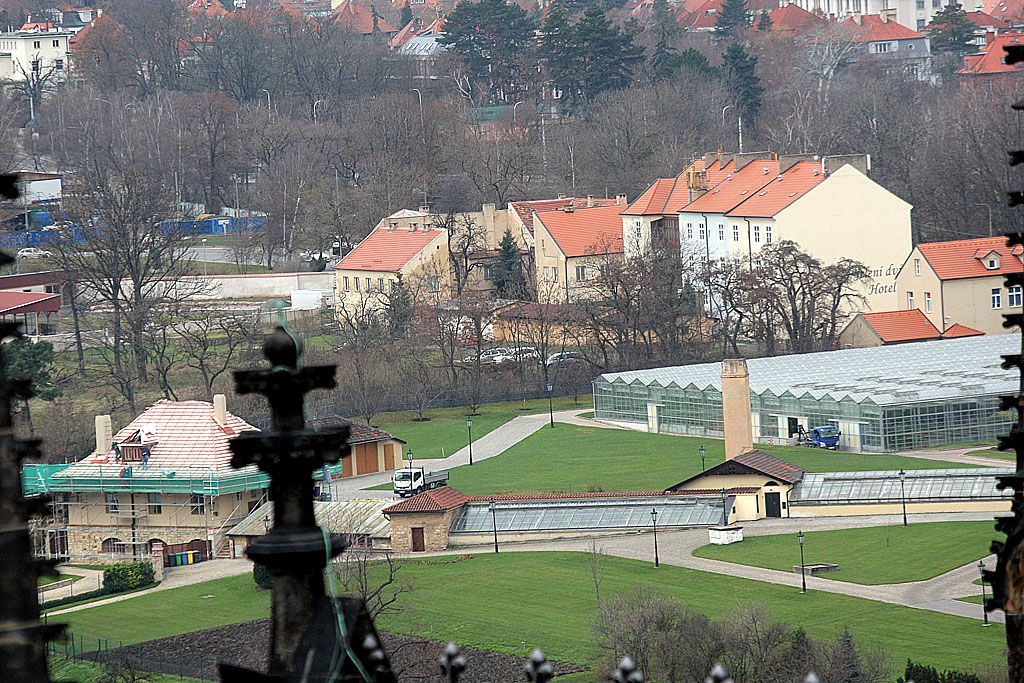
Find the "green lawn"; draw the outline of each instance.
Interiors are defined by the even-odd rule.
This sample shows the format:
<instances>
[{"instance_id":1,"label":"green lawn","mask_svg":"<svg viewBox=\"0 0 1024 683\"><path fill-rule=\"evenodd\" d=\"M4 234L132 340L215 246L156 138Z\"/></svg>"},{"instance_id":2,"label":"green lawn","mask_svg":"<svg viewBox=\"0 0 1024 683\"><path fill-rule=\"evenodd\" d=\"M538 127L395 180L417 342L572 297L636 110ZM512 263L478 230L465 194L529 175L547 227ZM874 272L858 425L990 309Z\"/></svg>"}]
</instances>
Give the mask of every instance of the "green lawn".
<instances>
[{"instance_id":1,"label":"green lawn","mask_svg":"<svg viewBox=\"0 0 1024 683\"><path fill-rule=\"evenodd\" d=\"M400 611L380 618L378 625L384 630L525 656L537 645L552 659L588 665L594 655L591 627L595 600L587 554L577 553L514 553L427 559L404 564L399 574L413 586L413 592L400 596ZM601 559L601 588L603 596L626 592L642 586L679 600L692 609L719 618L751 604L762 603L775 618L802 627L816 637L833 637L846 626L863 645L883 647L896 668L909 658L946 669L997 664L1003 651L1003 627L984 629L972 620L815 591L802 596L796 589L667 566L656 569L650 563L607 557ZM261 618L268 615L269 594L256 591L250 574L154 593L65 615L72 632L103 636L129 643Z\"/></svg>"},{"instance_id":2,"label":"green lawn","mask_svg":"<svg viewBox=\"0 0 1024 683\"><path fill-rule=\"evenodd\" d=\"M40 576L38 579L38 586L43 586L60 581L70 579L74 582L82 578L81 576L69 574L61 574L58 576Z\"/></svg>"},{"instance_id":3,"label":"green lawn","mask_svg":"<svg viewBox=\"0 0 1024 683\"><path fill-rule=\"evenodd\" d=\"M450 485L472 495L488 495L493 493L657 490L666 488L700 472L701 464L698 447L705 444L707 468L724 460L724 441L557 423L554 429L542 429L499 456L450 470ZM838 452L799 447L764 447L767 452L811 471L839 471L911 468L916 469L948 467L948 463L893 456Z\"/></svg>"},{"instance_id":4,"label":"green lawn","mask_svg":"<svg viewBox=\"0 0 1024 683\"><path fill-rule=\"evenodd\" d=\"M987 556L989 545L994 537L993 521L945 522L912 524L904 529L901 525L811 532L806 533L804 548L806 563L825 562L839 564L840 570L823 574L824 578L863 584L902 583L929 579ZM740 543L725 546L707 545L695 550L696 556L755 566L788 571L800 563L799 547L795 534L749 537Z\"/></svg>"},{"instance_id":5,"label":"green lawn","mask_svg":"<svg viewBox=\"0 0 1024 683\"><path fill-rule=\"evenodd\" d=\"M993 458L1012 461L1017 457L1013 451L1001 451L990 448L981 449L967 452L966 455L971 456Z\"/></svg>"},{"instance_id":6,"label":"green lawn","mask_svg":"<svg viewBox=\"0 0 1024 683\"><path fill-rule=\"evenodd\" d=\"M971 603L981 605L983 601L982 595L974 595L976 596L971 596L956 598L959 601ZM991 594L986 594L985 598L992 598Z\"/></svg>"},{"instance_id":7,"label":"green lawn","mask_svg":"<svg viewBox=\"0 0 1024 683\"><path fill-rule=\"evenodd\" d=\"M467 445L468 437L465 408L432 409L424 413L430 420L422 422L414 421L418 416L416 412L383 413L374 418L373 424L408 442L406 448L413 450L413 458L439 458L448 456ZM479 414L473 417L473 439L478 439L516 417L522 415L548 412L548 399L536 399L526 401L486 404L480 407ZM572 397L556 397L553 401L553 410L585 409L592 404L591 396L580 394L578 404L574 404Z\"/></svg>"},{"instance_id":8,"label":"green lawn","mask_svg":"<svg viewBox=\"0 0 1024 683\"><path fill-rule=\"evenodd\" d=\"M65 681L73 681L77 683L99 683L105 680L108 669L102 665L87 661L73 661L62 659L53 659L50 663L51 676L56 680ZM199 679L158 674L145 672L145 682L150 683L162 683L199 681Z\"/></svg>"}]
</instances>

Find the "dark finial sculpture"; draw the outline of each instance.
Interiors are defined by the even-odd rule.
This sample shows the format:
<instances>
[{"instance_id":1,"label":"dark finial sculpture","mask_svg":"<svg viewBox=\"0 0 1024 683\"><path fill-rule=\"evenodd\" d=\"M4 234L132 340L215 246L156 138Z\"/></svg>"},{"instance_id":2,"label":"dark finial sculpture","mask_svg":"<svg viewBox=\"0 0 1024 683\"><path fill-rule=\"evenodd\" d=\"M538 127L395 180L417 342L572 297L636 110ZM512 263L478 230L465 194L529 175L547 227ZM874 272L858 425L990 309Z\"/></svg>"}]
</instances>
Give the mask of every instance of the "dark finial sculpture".
<instances>
[{"instance_id":1,"label":"dark finial sculpture","mask_svg":"<svg viewBox=\"0 0 1024 683\"><path fill-rule=\"evenodd\" d=\"M313 474L326 463L336 463L348 451L348 426L316 431L305 429L304 396L314 389L334 388L334 366L300 367L301 341L282 323L265 339L264 354L271 364L270 370L235 371L236 390L241 394L258 393L269 399L272 415L272 431L243 433L231 442L233 468L254 465L270 475L274 514L273 528L248 546L247 557L269 569L272 585L272 623L268 673L262 674L223 664L219 672L223 681L395 681L388 660L363 602L352 598L337 599L326 594L323 573L330 559L345 550L342 537L327 533L315 523Z\"/></svg>"}]
</instances>

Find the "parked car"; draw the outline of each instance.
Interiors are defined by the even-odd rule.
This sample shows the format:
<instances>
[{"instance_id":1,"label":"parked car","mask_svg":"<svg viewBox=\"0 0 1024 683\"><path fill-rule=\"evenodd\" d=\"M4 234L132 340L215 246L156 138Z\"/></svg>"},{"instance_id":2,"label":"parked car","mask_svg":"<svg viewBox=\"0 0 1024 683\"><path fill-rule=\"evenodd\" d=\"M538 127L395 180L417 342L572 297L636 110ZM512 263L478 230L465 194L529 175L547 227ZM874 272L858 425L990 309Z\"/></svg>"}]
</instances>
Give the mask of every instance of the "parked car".
<instances>
[{"instance_id":1,"label":"parked car","mask_svg":"<svg viewBox=\"0 0 1024 683\"><path fill-rule=\"evenodd\" d=\"M480 360L481 364L491 364L500 362L499 359L510 354L510 350L505 347L495 347L495 348L483 350L480 354ZM476 358L476 353L467 355L463 358L463 362L470 363L475 362Z\"/></svg>"},{"instance_id":2,"label":"parked car","mask_svg":"<svg viewBox=\"0 0 1024 683\"><path fill-rule=\"evenodd\" d=\"M16 255L18 259L38 259L53 258L53 253L48 251L39 249L34 247L27 247L19 250Z\"/></svg>"},{"instance_id":3,"label":"parked car","mask_svg":"<svg viewBox=\"0 0 1024 683\"><path fill-rule=\"evenodd\" d=\"M585 359L582 353L574 351L568 352L560 352L552 354L548 357L545 363L547 367L565 367L585 362Z\"/></svg>"},{"instance_id":4,"label":"parked car","mask_svg":"<svg viewBox=\"0 0 1024 683\"><path fill-rule=\"evenodd\" d=\"M539 363L540 359L540 355L535 347L514 347L508 350L508 353L497 358L494 362L498 363L513 362L519 363L535 361Z\"/></svg>"}]
</instances>

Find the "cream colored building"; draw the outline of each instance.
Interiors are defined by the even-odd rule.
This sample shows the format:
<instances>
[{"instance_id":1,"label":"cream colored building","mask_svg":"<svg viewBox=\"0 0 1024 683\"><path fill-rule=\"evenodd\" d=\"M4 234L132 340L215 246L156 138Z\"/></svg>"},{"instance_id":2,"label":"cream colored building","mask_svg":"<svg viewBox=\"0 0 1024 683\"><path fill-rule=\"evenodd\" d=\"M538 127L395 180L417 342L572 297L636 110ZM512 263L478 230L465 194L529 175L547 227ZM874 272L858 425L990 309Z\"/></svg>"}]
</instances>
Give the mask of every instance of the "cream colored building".
<instances>
[{"instance_id":1,"label":"cream colored building","mask_svg":"<svg viewBox=\"0 0 1024 683\"><path fill-rule=\"evenodd\" d=\"M988 334L1003 334L1008 331L1002 327L1003 314L1022 312L1022 293L1020 287L1006 287L1004 280L1007 274L1024 272L1020 247L1008 248L1003 237L924 243L916 246L902 265L896 280L899 309L920 309L936 329L945 330L957 324Z\"/></svg>"},{"instance_id":2,"label":"cream colored building","mask_svg":"<svg viewBox=\"0 0 1024 683\"><path fill-rule=\"evenodd\" d=\"M602 276L602 268L622 258L623 246L620 215L625 208L624 199L622 204L577 208L569 207L559 210L533 213L534 243L538 300L542 302L567 303L594 298L597 294L596 283Z\"/></svg>"}]
</instances>

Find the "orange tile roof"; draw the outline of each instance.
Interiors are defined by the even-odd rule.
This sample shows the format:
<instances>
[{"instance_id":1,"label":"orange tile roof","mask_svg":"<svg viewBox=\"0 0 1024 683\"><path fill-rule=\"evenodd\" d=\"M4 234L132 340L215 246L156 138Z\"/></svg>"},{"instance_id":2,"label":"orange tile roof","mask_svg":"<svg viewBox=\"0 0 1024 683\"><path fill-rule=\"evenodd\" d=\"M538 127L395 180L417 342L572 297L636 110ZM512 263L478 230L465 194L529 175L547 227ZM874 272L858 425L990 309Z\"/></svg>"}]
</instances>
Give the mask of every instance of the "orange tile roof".
<instances>
[{"instance_id":1,"label":"orange tile roof","mask_svg":"<svg viewBox=\"0 0 1024 683\"><path fill-rule=\"evenodd\" d=\"M951 326L942 334L942 338L946 339L951 338L956 338L976 336L980 336L984 334L983 332L958 323L956 323Z\"/></svg>"},{"instance_id":2,"label":"orange tile roof","mask_svg":"<svg viewBox=\"0 0 1024 683\"><path fill-rule=\"evenodd\" d=\"M878 14L859 15L860 23L857 23L857 17L849 17L840 22L841 26L851 29L851 36L855 42L866 43L870 42L917 39L926 38L923 34L908 28L898 23L894 20L883 21L882 17Z\"/></svg>"},{"instance_id":3,"label":"orange tile roof","mask_svg":"<svg viewBox=\"0 0 1024 683\"><path fill-rule=\"evenodd\" d=\"M984 12L998 19L1011 23L1018 22L1024 18L1024 0L986 0L983 8Z\"/></svg>"},{"instance_id":4,"label":"orange tile roof","mask_svg":"<svg viewBox=\"0 0 1024 683\"><path fill-rule=\"evenodd\" d=\"M655 180L640 196L623 211L623 215L663 215L675 213L670 207L674 205L685 205L689 200L689 194L685 179L680 176L675 178L660 178Z\"/></svg>"},{"instance_id":5,"label":"orange tile roof","mask_svg":"<svg viewBox=\"0 0 1024 683\"><path fill-rule=\"evenodd\" d=\"M945 280L987 277L1024 272L1024 266L1021 261L1021 247L1016 247L1011 251L1003 237L992 237L944 242L920 243L917 248L939 278ZM981 258L994 251L1000 255L999 268L991 270L987 269Z\"/></svg>"},{"instance_id":6,"label":"orange tile roof","mask_svg":"<svg viewBox=\"0 0 1024 683\"><path fill-rule=\"evenodd\" d=\"M724 179L710 188L706 193L681 208L680 211L696 213L726 213L749 198L778 175L779 162L775 160L757 160L749 163L738 171L726 175Z\"/></svg>"},{"instance_id":7,"label":"orange tile roof","mask_svg":"<svg viewBox=\"0 0 1024 683\"><path fill-rule=\"evenodd\" d=\"M1016 32L999 35L991 38L990 42L978 54L964 55L964 66L955 72L959 75L980 76L1014 73L1022 71L1024 64L1009 65L1005 63L1006 52L1005 47L1009 45L1020 45L1024 34Z\"/></svg>"},{"instance_id":8,"label":"orange tile roof","mask_svg":"<svg viewBox=\"0 0 1024 683\"><path fill-rule=\"evenodd\" d=\"M795 164L782 174L775 177L767 184L754 192L744 201L726 214L730 216L757 217L772 217L805 195L827 177L822 171L819 162L803 161Z\"/></svg>"},{"instance_id":9,"label":"orange tile roof","mask_svg":"<svg viewBox=\"0 0 1024 683\"><path fill-rule=\"evenodd\" d=\"M587 198L566 197L557 199L543 200L537 200L510 202L510 206L517 214L528 231L532 235L534 230L533 219L533 213L557 210L561 210L568 206L576 208L585 208L589 200ZM615 199L598 198L594 197L593 206L608 206L615 205Z\"/></svg>"},{"instance_id":10,"label":"orange tile roof","mask_svg":"<svg viewBox=\"0 0 1024 683\"><path fill-rule=\"evenodd\" d=\"M383 515L399 513L437 512L442 512L460 507L469 500L469 496L446 485L440 488L427 490L382 510Z\"/></svg>"},{"instance_id":11,"label":"orange tile roof","mask_svg":"<svg viewBox=\"0 0 1024 683\"><path fill-rule=\"evenodd\" d=\"M353 270L387 272L398 272L412 259L423 250L434 240L445 232L436 228L423 229L391 228L385 226L374 230L337 264L335 270Z\"/></svg>"},{"instance_id":12,"label":"orange tile roof","mask_svg":"<svg viewBox=\"0 0 1024 683\"><path fill-rule=\"evenodd\" d=\"M194 0L187 6L186 11L193 16L204 16L210 18L219 18L231 14L218 0Z\"/></svg>"},{"instance_id":13,"label":"orange tile roof","mask_svg":"<svg viewBox=\"0 0 1024 683\"><path fill-rule=\"evenodd\" d=\"M769 12L769 18L771 22L771 30L785 33L798 34L804 34L828 25L827 20L804 9L795 3L790 3Z\"/></svg>"},{"instance_id":14,"label":"orange tile roof","mask_svg":"<svg viewBox=\"0 0 1024 683\"><path fill-rule=\"evenodd\" d=\"M333 14L341 24L360 34L369 35L375 32L374 20L376 16L376 31L380 33L395 33L399 30L375 13L373 9L355 0L344 0L334 9Z\"/></svg>"},{"instance_id":15,"label":"orange tile roof","mask_svg":"<svg viewBox=\"0 0 1024 683\"><path fill-rule=\"evenodd\" d=\"M676 18L678 24L682 27L688 30L712 30L716 27L718 17L722 10L722 0L707 0L691 11L677 13Z\"/></svg>"},{"instance_id":16,"label":"orange tile roof","mask_svg":"<svg viewBox=\"0 0 1024 683\"><path fill-rule=\"evenodd\" d=\"M0 314L4 315L29 312L57 312L60 308L60 295L53 293L6 291L0 291Z\"/></svg>"},{"instance_id":17,"label":"orange tile roof","mask_svg":"<svg viewBox=\"0 0 1024 683\"><path fill-rule=\"evenodd\" d=\"M623 232L621 216L626 207L616 205L611 206L575 209L571 211L557 211L537 212L536 216L548 231L566 257L575 257L598 254L623 253Z\"/></svg>"},{"instance_id":18,"label":"orange tile roof","mask_svg":"<svg viewBox=\"0 0 1024 683\"><path fill-rule=\"evenodd\" d=\"M149 466L169 469L191 467L218 468L228 468L231 457L228 442L239 433L258 430L237 416L228 413L224 426L219 425L213 418L213 404L202 401L177 401L161 400L146 410L114 435L113 443L121 443L144 428L151 436L150 441L154 442L148 462ZM117 464L113 449L106 452L95 451L78 463L89 465Z\"/></svg>"},{"instance_id":19,"label":"orange tile roof","mask_svg":"<svg viewBox=\"0 0 1024 683\"><path fill-rule=\"evenodd\" d=\"M884 343L890 343L931 339L937 339L941 336L938 330L919 308L906 310L865 313L859 314L875 332Z\"/></svg>"}]
</instances>

